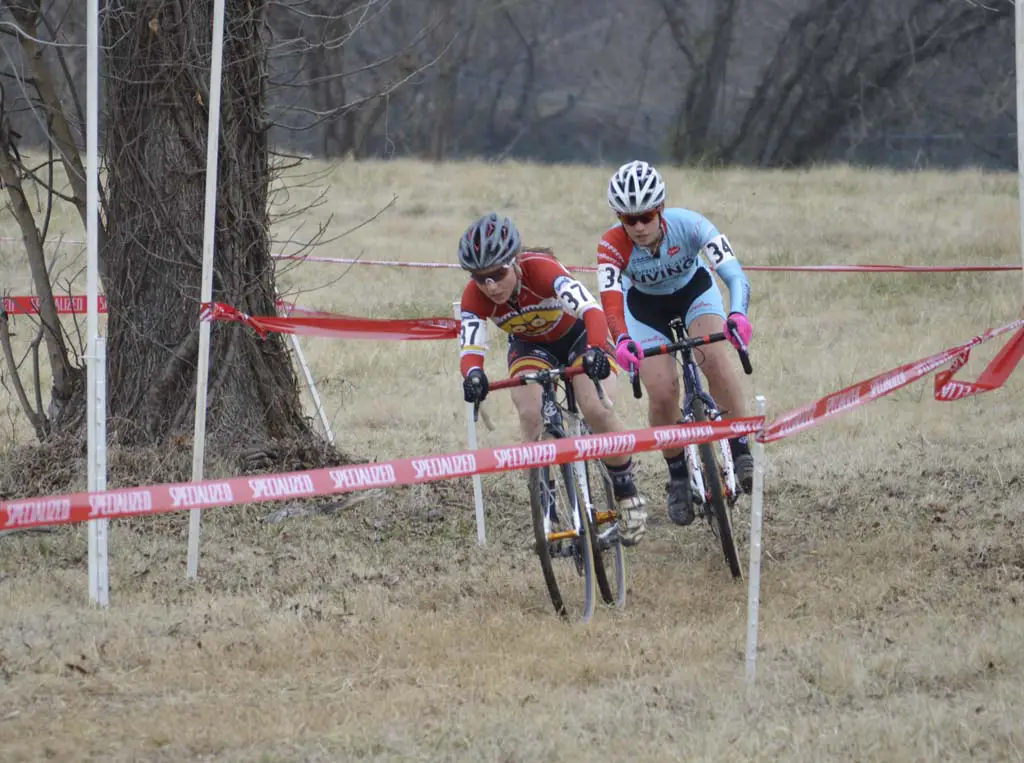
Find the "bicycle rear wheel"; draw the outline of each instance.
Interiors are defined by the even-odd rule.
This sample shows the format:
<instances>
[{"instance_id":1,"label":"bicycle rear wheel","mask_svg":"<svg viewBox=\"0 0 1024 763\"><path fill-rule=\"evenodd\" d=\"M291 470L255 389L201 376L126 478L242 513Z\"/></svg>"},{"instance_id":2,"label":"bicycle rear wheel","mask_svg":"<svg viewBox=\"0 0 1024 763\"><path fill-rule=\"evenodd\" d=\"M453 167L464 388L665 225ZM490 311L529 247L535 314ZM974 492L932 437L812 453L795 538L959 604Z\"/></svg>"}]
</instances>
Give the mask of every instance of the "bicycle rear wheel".
<instances>
[{"instance_id":1,"label":"bicycle rear wheel","mask_svg":"<svg viewBox=\"0 0 1024 763\"><path fill-rule=\"evenodd\" d=\"M714 532L718 538L733 577L742 580L743 574L732 526L731 510L726 501L721 478L722 471L712 443L702 443L698 447L702 465L703 477L712 509L709 518ZM693 403L694 419L699 422L708 421L703 401L697 397Z\"/></svg>"},{"instance_id":2,"label":"bicycle rear wheel","mask_svg":"<svg viewBox=\"0 0 1024 763\"><path fill-rule=\"evenodd\" d=\"M593 551L596 581L603 600L607 604L623 608L626 599L625 556L617 531L617 508L611 478L603 462L582 462L578 475L585 477L587 490L593 510L592 516L587 516L591 523L590 532Z\"/></svg>"},{"instance_id":3,"label":"bicycle rear wheel","mask_svg":"<svg viewBox=\"0 0 1024 763\"><path fill-rule=\"evenodd\" d=\"M595 573L592 540L589 524L582 509L571 465L533 468L529 473L529 488L536 550L550 597L556 612L565 619L588 623L593 614L595 603Z\"/></svg>"}]
</instances>

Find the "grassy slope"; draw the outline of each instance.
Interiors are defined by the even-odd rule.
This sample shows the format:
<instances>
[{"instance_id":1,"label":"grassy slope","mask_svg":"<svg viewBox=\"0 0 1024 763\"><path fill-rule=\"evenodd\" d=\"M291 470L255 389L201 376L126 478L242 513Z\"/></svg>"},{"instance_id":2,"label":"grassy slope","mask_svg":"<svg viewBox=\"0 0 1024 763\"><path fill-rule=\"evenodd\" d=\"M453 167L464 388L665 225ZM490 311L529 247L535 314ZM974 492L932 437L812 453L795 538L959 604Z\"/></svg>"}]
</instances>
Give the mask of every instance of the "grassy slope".
<instances>
[{"instance_id":1,"label":"grassy slope","mask_svg":"<svg viewBox=\"0 0 1024 763\"><path fill-rule=\"evenodd\" d=\"M590 629L568 628L554 619L529 552L524 482L518 474L486 478L490 547L475 548L469 481L390 491L329 515L266 524L266 507L207 512L199 584L184 583L185 517L114 523L112 530L112 609L102 614L85 607L85 529L0 538L0 755L5 761L96 757L111 760L520 760L600 754L611 759L834 760L1019 759L1023 754L1024 546L1021 541L1024 376L1019 373L1004 390L973 400L940 405L921 384L769 447L759 693L750 709L742 700L745 587L731 584L709 535L696 528L676 529L663 518L664 470L655 454L640 457L641 488L653 501L650 541L631 555L631 599L625 612L601 612ZM744 263L984 263L1018 261L1016 182L1013 175L867 172L830 168L803 172L666 172L671 202L703 211L728 235ZM950 346L1019 314L1021 281L1015 274L845 275L756 273L753 280L754 383L775 414L890 367ZM404 162L343 164L316 184L329 187L328 203L305 216L300 236L330 215L334 233L349 229L399 197L379 218L317 254L452 262L457 238L472 217L494 207L514 216L529 243L551 245L568 264L592 264L596 240L610 220L602 195L609 169L472 163L436 165ZM456 450L466 446L455 349L450 343L369 343L309 339L303 343L343 450L370 459ZM447 315L463 284L458 272L354 268L309 263L282 268L282 285L308 306L367 317ZM482 438L487 445L513 441L517 431L508 399L488 403L499 430ZM5 289L30 291L16 248L3 243ZM617 403L628 426L642 426L645 412L625 393ZM998 347L985 347L964 373L977 372ZM503 347L496 341L488 367L499 377ZM315 187L291 191L292 205L315 195ZM73 219L57 217L73 238L83 238ZM14 412L12 437L26 434ZM0 390L0 411L14 406ZM83 264L68 257L68 274Z\"/></svg>"}]
</instances>

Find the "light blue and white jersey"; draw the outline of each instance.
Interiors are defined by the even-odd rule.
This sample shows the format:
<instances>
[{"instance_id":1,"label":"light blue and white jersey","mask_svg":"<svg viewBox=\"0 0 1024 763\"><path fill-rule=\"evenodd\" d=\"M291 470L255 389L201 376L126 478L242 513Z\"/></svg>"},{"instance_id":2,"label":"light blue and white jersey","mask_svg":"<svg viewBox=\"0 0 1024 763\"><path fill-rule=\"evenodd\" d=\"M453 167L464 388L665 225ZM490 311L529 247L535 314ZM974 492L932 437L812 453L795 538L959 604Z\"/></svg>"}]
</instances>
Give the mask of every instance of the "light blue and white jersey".
<instances>
[{"instance_id":1,"label":"light blue and white jersey","mask_svg":"<svg viewBox=\"0 0 1024 763\"><path fill-rule=\"evenodd\" d=\"M605 233L598 247L599 283L601 291L627 291L632 288L640 292L655 295L669 295L684 288L699 270L709 268L718 273L730 290L730 312L748 313L750 292L749 282L726 237L704 216L694 211L680 208L665 208L662 213L663 238L659 246L654 253L633 243L622 225L616 225Z\"/></svg>"}]
</instances>

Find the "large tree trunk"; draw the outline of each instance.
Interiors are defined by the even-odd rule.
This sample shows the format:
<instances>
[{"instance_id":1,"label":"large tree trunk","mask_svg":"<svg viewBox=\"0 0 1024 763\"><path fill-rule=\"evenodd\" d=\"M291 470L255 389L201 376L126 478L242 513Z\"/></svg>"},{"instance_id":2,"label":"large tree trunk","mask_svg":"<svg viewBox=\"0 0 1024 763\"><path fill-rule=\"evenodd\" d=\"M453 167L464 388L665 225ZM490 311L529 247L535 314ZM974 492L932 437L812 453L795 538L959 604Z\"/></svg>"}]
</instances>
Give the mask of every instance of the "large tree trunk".
<instances>
[{"instance_id":1,"label":"large tree trunk","mask_svg":"<svg viewBox=\"0 0 1024 763\"><path fill-rule=\"evenodd\" d=\"M107 201L106 293L109 301L110 420L120 442L157 443L191 431L195 396L203 234L206 145L213 3L208 0L110 0L106 8L104 31L107 73ZM264 116L266 49L262 34L267 0L229 3L225 39L213 300L227 302L250 314L274 314L276 297L274 272L269 250L267 202L270 171ZM294 369L280 334L261 340L237 325L215 323L212 327L208 434L212 442L228 449L313 435L302 413Z\"/></svg>"}]
</instances>

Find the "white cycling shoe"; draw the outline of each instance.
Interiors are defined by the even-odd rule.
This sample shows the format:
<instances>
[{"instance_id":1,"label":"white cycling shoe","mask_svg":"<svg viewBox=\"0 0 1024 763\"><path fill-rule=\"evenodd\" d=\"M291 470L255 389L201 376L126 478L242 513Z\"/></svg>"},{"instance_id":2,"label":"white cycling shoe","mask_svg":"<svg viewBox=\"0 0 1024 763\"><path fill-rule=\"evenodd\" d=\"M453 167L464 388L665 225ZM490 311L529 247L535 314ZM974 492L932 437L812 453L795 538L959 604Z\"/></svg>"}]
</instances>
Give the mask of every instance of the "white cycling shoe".
<instances>
[{"instance_id":1,"label":"white cycling shoe","mask_svg":"<svg viewBox=\"0 0 1024 763\"><path fill-rule=\"evenodd\" d=\"M637 495L632 497L617 500L617 530L620 541L624 546L634 546L638 544L646 532L647 514L644 508L646 502L641 496Z\"/></svg>"}]
</instances>

